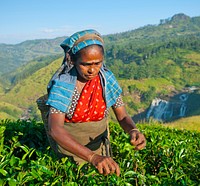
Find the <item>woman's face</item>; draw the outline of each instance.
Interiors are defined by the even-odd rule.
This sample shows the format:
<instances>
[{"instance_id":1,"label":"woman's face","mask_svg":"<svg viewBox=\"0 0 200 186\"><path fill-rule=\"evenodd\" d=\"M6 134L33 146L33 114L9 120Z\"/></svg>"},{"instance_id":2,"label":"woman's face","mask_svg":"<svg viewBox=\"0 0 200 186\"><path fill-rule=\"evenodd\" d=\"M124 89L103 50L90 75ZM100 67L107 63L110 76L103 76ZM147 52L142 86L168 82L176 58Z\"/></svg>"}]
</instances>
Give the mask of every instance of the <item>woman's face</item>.
<instances>
[{"instance_id":1,"label":"woman's face","mask_svg":"<svg viewBox=\"0 0 200 186\"><path fill-rule=\"evenodd\" d=\"M74 64L78 72L78 79L81 81L87 81L92 79L96 76L97 76L99 72L103 62L103 58L104 58L102 50L99 46L93 45L91 46L90 46L81 50L80 52L80 56L76 61Z\"/></svg>"}]
</instances>

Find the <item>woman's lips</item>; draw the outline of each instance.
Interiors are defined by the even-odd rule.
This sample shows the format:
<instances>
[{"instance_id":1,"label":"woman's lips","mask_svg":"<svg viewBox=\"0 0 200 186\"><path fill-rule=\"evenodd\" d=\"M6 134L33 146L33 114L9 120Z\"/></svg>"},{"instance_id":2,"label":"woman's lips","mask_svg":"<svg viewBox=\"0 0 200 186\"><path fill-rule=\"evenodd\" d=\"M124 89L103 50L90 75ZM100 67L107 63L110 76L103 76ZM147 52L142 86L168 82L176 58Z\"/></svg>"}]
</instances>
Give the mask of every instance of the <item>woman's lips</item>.
<instances>
[{"instance_id":1,"label":"woman's lips","mask_svg":"<svg viewBox=\"0 0 200 186\"><path fill-rule=\"evenodd\" d=\"M90 79L95 77L95 75L86 75L86 77Z\"/></svg>"}]
</instances>

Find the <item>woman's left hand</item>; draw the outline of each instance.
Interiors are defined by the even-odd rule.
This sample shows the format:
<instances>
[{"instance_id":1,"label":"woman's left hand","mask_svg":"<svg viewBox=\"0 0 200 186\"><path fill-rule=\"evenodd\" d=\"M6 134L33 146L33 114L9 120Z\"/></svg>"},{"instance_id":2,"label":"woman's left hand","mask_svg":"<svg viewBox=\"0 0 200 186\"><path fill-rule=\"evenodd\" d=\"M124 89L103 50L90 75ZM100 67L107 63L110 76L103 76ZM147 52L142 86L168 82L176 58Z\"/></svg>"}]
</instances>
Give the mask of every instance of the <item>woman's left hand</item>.
<instances>
[{"instance_id":1,"label":"woman's left hand","mask_svg":"<svg viewBox=\"0 0 200 186\"><path fill-rule=\"evenodd\" d=\"M146 140L144 136L136 127L133 120L132 119L127 113L125 107L126 106L119 106L121 107L113 108L113 109L118 121L123 129L124 131L129 133L131 140L130 138L130 142L134 147L135 145L135 150L139 150L143 149L146 145Z\"/></svg>"},{"instance_id":2,"label":"woman's left hand","mask_svg":"<svg viewBox=\"0 0 200 186\"><path fill-rule=\"evenodd\" d=\"M130 142L134 147L135 145L135 150L139 150L143 149L146 145L146 140L143 134L140 132L136 130L134 130L129 133L130 135Z\"/></svg>"}]
</instances>

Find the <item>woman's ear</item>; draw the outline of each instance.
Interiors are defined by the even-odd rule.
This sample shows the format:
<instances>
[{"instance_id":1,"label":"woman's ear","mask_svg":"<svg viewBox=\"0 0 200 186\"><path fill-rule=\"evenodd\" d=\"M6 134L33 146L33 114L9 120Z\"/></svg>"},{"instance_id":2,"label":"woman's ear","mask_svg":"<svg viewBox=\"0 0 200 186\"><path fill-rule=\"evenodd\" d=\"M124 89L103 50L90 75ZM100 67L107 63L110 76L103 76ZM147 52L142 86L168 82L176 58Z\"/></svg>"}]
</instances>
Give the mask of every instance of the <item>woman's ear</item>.
<instances>
[{"instance_id":1,"label":"woman's ear","mask_svg":"<svg viewBox=\"0 0 200 186\"><path fill-rule=\"evenodd\" d=\"M75 63L75 62L71 60L70 63L72 65L76 64Z\"/></svg>"},{"instance_id":2,"label":"woman's ear","mask_svg":"<svg viewBox=\"0 0 200 186\"><path fill-rule=\"evenodd\" d=\"M68 65L69 66L74 65L74 62L73 62L69 53L66 53L66 61Z\"/></svg>"}]
</instances>

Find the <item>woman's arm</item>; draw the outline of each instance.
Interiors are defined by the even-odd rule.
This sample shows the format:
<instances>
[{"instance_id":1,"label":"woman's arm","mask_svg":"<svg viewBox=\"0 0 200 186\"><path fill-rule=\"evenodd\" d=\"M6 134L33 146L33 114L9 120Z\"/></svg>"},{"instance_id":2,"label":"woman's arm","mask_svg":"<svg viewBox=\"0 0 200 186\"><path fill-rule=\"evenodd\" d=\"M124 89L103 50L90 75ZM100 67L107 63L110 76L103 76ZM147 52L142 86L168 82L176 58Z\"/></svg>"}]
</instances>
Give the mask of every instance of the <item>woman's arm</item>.
<instances>
[{"instance_id":1,"label":"woman's arm","mask_svg":"<svg viewBox=\"0 0 200 186\"><path fill-rule=\"evenodd\" d=\"M66 150L87 161L94 165L98 170L100 174L108 175L109 174L116 173L118 177L120 173L120 170L118 165L111 157L101 156L96 154L86 147L77 142L67 131L64 127L64 123L65 115L64 113L61 113L57 114L50 114L48 119L49 133L52 138L62 147Z\"/></svg>"},{"instance_id":2,"label":"woman's arm","mask_svg":"<svg viewBox=\"0 0 200 186\"><path fill-rule=\"evenodd\" d=\"M85 161L89 161L91 156L93 155L93 152L91 150L77 142L67 131L64 127L64 123L65 115L64 113L58 113L60 114L55 113L54 114L50 114L48 119L49 135L62 147L66 150L72 153L85 160Z\"/></svg>"},{"instance_id":3,"label":"woman's arm","mask_svg":"<svg viewBox=\"0 0 200 186\"><path fill-rule=\"evenodd\" d=\"M129 133L131 140L130 139L131 144L135 146L135 150L139 150L144 148L146 145L146 140L144 136L137 128L134 122L130 116L128 115L124 106L119 106L121 107L113 108L113 110L120 125L126 133Z\"/></svg>"}]
</instances>

